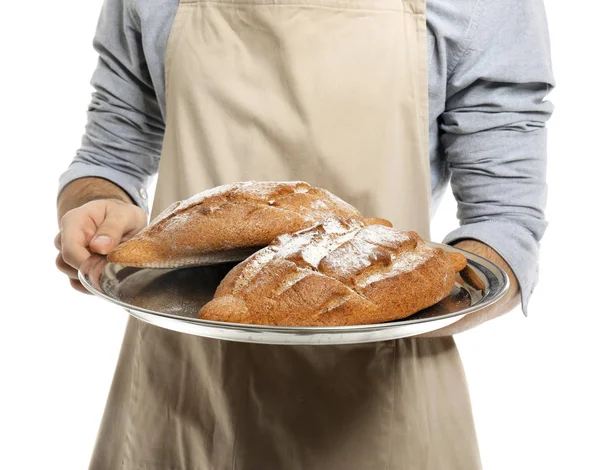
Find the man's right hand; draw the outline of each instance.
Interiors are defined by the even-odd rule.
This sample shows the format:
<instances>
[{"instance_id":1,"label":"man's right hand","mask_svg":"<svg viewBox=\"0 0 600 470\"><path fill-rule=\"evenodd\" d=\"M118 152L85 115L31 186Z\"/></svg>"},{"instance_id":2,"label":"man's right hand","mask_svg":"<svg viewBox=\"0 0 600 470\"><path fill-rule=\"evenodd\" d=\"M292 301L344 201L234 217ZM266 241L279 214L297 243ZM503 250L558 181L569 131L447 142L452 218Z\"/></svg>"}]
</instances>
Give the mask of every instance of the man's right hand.
<instances>
[{"instance_id":1,"label":"man's right hand","mask_svg":"<svg viewBox=\"0 0 600 470\"><path fill-rule=\"evenodd\" d=\"M63 216L60 221L60 231L55 238L54 243L59 252L56 261L57 268L68 276L72 287L81 292L88 293L78 280L77 271L83 263L93 253L105 255L120 243L132 237L145 227L147 223L146 215L143 210L134 204L115 199L101 199L89 202L67 212Z\"/></svg>"}]
</instances>

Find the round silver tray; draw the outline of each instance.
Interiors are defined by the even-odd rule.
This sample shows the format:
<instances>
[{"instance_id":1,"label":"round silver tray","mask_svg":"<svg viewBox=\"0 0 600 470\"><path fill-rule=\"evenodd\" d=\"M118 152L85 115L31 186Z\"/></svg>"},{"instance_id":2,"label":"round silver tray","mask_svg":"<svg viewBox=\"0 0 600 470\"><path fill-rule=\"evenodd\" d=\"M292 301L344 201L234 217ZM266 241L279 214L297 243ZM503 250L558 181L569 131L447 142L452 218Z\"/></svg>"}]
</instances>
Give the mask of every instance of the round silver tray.
<instances>
[{"instance_id":1,"label":"round silver tray","mask_svg":"<svg viewBox=\"0 0 600 470\"><path fill-rule=\"evenodd\" d=\"M486 307L500 299L508 289L509 280L505 272L495 264L472 253L449 246L431 242L427 244L449 251L461 252L467 257L468 265L461 275L457 274L455 286L451 294L438 303L403 320L377 324L333 327L282 327L240 324L202 320L197 318L197 313L204 304L211 300L219 283L235 263L176 269L145 269L125 267L108 262L104 256L94 255L83 264L79 272L79 279L90 292L124 308L134 317L154 325L179 332L216 339L269 344L293 344L300 345L361 343L387 340L418 335L448 326L468 314Z\"/></svg>"}]
</instances>

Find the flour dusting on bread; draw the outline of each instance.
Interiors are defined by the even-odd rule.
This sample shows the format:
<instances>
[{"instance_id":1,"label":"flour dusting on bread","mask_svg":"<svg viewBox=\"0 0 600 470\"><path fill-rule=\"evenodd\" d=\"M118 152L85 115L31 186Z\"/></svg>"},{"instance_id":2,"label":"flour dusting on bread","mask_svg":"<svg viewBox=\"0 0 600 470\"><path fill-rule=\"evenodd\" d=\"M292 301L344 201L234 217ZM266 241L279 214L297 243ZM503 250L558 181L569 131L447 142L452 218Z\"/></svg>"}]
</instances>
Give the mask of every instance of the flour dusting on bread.
<instances>
[{"instance_id":1,"label":"flour dusting on bread","mask_svg":"<svg viewBox=\"0 0 600 470\"><path fill-rule=\"evenodd\" d=\"M134 237L120 245L108 255L109 262L136 267L168 268L198 265L230 261L233 253L240 253L240 249L255 251L270 244L277 236L302 230L333 217L349 218L364 221L362 215L353 207L324 189L316 188L305 182L299 181L284 182L270 181L258 182L248 181L219 186L202 192L170 206ZM319 247L306 255L312 259L319 257Z\"/></svg>"},{"instance_id":2,"label":"flour dusting on bread","mask_svg":"<svg viewBox=\"0 0 600 470\"><path fill-rule=\"evenodd\" d=\"M249 259L235 288L236 293L246 287L266 265L274 259L282 259L293 261L299 269L307 269L326 274L356 288L363 288L372 283L413 269L435 254L433 249L422 243L413 251L418 245L418 236L413 232L404 232L379 225L364 226L360 221L331 218L320 224L293 234L285 234L280 236L268 247L258 252ZM378 269L357 280L357 276L372 267ZM302 275L298 280L306 276Z\"/></svg>"},{"instance_id":3,"label":"flour dusting on bread","mask_svg":"<svg viewBox=\"0 0 600 470\"><path fill-rule=\"evenodd\" d=\"M242 304L244 313L243 322L284 326L326 326L373 323L403 318L437 302L450 293L454 284L455 266L461 266L442 250L430 247L414 232L405 232L382 225L366 225L361 221L332 218L304 230L279 236L271 245L257 252L230 272L224 280L213 301L209 302L200 312L200 318L222 321L241 322L238 313Z\"/></svg>"}]
</instances>

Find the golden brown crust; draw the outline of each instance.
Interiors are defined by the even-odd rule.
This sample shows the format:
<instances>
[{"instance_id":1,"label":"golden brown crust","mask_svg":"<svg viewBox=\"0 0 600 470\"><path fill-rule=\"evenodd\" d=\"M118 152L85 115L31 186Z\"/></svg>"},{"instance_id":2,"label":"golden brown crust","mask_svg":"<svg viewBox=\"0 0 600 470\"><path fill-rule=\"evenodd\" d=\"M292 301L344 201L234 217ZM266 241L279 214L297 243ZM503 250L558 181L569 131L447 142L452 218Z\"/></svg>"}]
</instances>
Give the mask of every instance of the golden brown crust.
<instances>
[{"instance_id":1,"label":"golden brown crust","mask_svg":"<svg viewBox=\"0 0 600 470\"><path fill-rule=\"evenodd\" d=\"M463 254L456 252L449 252L445 255L449 257L449 258L453 265L455 272L459 272L463 270L467 265L467 260Z\"/></svg>"},{"instance_id":2,"label":"golden brown crust","mask_svg":"<svg viewBox=\"0 0 600 470\"><path fill-rule=\"evenodd\" d=\"M129 266L154 268L186 266L244 259L256 250L269 244L280 234L294 232L311 226L333 216L362 220L361 214L353 207L326 190L315 188L304 182L245 182L217 187L170 206L147 227L134 237L120 245L107 256L110 262Z\"/></svg>"},{"instance_id":3,"label":"golden brown crust","mask_svg":"<svg viewBox=\"0 0 600 470\"><path fill-rule=\"evenodd\" d=\"M368 225L356 220L330 219L321 224L306 230L280 236L270 245L238 265L226 276L217 290L214 300L205 305L198 315L201 319L242 323L288 326L334 326L378 323L404 318L438 302L449 294L453 287L457 268L465 262L460 254L447 255L443 250L427 246L415 232L404 232L381 225Z\"/></svg>"},{"instance_id":4,"label":"golden brown crust","mask_svg":"<svg viewBox=\"0 0 600 470\"><path fill-rule=\"evenodd\" d=\"M369 218L364 221L365 225L383 225L387 227L391 227L393 226L391 222L386 219L380 218Z\"/></svg>"}]
</instances>

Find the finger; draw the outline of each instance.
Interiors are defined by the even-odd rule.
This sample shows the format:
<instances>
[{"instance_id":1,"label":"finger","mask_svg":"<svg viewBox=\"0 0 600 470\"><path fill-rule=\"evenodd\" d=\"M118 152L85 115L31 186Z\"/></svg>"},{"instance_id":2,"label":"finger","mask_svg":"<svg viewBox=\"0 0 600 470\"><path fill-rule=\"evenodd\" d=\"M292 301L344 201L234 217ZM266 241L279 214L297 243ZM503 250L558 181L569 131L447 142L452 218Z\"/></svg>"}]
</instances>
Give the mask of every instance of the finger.
<instances>
[{"instance_id":1,"label":"finger","mask_svg":"<svg viewBox=\"0 0 600 470\"><path fill-rule=\"evenodd\" d=\"M56 259L56 263L55 261L56 266L62 273L66 274L69 278L74 279L78 279L78 271L64 261L61 254L59 254Z\"/></svg>"},{"instance_id":2,"label":"finger","mask_svg":"<svg viewBox=\"0 0 600 470\"><path fill-rule=\"evenodd\" d=\"M78 291L85 294L90 294L91 296L91 292L89 292L78 280L70 279L70 283L73 288Z\"/></svg>"},{"instance_id":3,"label":"finger","mask_svg":"<svg viewBox=\"0 0 600 470\"><path fill-rule=\"evenodd\" d=\"M61 249L61 232L60 232L55 236L54 241L54 245L56 249L60 251Z\"/></svg>"},{"instance_id":4,"label":"finger","mask_svg":"<svg viewBox=\"0 0 600 470\"><path fill-rule=\"evenodd\" d=\"M95 252L102 255L106 254L118 245L124 236L130 232L141 229L139 219L133 211L120 209L121 210L107 210L106 216L104 220L98 228L95 235L91 241L89 246Z\"/></svg>"},{"instance_id":5,"label":"finger","mask_svg":"<svg viewBox=\"0 0 600 470\"><path fill-rule=\"evenodd\" d=\"M468 284L472 287L478 290L485 291L486 287L484 283L470 266L466 266L460 273L460 275L464 280Z\"/></svg>"},{"instance_id":6,"label":"finger","mask_svg":"<svg viewBox=\"0 0 600 470\"><path fill-rule=\"evenodd\" d=\"M93 220L79 212L74 210L66 214L61 221L61 247L63 260L77 270L85 260L91 256L87 248L89 241L96 231L96 226Z\"/></svg>"}]
</instances>

